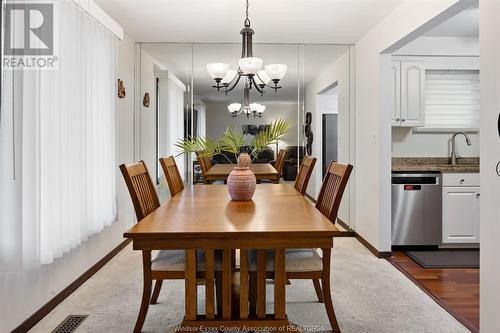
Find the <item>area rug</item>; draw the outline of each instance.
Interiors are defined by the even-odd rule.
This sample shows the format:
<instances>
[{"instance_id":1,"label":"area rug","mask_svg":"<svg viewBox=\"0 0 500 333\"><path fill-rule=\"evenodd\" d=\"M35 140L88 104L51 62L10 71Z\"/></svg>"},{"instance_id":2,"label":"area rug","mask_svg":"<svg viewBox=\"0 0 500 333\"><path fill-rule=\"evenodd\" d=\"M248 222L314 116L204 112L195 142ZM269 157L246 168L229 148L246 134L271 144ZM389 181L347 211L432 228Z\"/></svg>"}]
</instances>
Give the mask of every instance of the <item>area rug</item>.
<instances>
[{"instance_id":1,"label":"area rug","mask_svg":"<svg viewBox=\"0 0 500 333\"><path fill-rule=\"evenodd\" d=\"M421 266L426 269L430 268L434 269L445 268L479 268L479 264L480 260L479 255L479 250L436 250L434 251L407 251L404 253Z\"/></svg>"}]
</instances>

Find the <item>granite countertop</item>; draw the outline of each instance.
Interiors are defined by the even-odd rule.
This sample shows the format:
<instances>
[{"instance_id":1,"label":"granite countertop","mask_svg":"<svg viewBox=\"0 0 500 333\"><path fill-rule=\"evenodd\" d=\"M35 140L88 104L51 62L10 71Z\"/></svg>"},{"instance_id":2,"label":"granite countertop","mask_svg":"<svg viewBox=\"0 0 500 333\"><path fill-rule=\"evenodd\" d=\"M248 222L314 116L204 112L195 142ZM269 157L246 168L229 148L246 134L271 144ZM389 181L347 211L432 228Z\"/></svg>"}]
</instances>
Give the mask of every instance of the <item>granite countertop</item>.
<instances>
[{"instance_id":1,"label":"granite countertop","mask_svg":"<svg viewBox=\"0 0 500 333\"><path fill-rule=\"evenodd\" d=\"M392 172L434 172L459 173L479 173L479 158L473 158L469 157L465 158L458 158L456 166L450 166L450 158L446 157L407 157L399 158L392 158Z\"/></svg>"}]
</instances>

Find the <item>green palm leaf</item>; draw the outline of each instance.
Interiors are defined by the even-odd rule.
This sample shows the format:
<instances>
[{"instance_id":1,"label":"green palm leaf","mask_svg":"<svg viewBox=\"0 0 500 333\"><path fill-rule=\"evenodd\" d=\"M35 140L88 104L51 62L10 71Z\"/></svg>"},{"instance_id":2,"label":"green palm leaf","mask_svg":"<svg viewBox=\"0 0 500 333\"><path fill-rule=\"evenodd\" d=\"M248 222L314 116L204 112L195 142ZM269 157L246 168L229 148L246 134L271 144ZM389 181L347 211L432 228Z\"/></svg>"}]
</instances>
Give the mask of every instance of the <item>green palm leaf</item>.
<instances>
[{"instance_id":1,"label":"green palm leaf","mask_svg":"<svg viewBox=\"0 0 500 333\"><path fill-rule=\"evenodd\" d=\"M289 126L288 122L285 119L281 118L274 122L265 130L256 135L256 136L252 143L253 148L252 152L252 156L255 158L262 151L268 146L281 138L288 132Z\"/></svg>"}]
</instances>

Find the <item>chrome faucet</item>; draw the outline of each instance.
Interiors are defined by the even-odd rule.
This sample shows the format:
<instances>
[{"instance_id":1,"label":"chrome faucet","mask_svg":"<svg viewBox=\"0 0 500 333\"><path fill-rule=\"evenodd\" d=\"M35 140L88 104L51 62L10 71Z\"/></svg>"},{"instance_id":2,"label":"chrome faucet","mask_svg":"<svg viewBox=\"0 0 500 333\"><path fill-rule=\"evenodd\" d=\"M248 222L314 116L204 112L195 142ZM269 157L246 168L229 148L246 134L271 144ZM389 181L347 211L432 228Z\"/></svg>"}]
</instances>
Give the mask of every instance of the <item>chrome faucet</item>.
<instances>
[{"instance_id":1,"label":"chrome faucet","mask_svg":"<svg viewBox=\"0 0 500 333\"><path fill-rule=\"evenodd\" d=\"M468 146L471 146L471 140L469 136L469 135L464 132L460 131L462 132L457 132L453 134L451 141L452 141L451 160L451 165L454 166L455 166L457 161L456 150L456 145L455 140L456 136L460 134L465 136L466 142Z\"/></svg>"}]
</instances>

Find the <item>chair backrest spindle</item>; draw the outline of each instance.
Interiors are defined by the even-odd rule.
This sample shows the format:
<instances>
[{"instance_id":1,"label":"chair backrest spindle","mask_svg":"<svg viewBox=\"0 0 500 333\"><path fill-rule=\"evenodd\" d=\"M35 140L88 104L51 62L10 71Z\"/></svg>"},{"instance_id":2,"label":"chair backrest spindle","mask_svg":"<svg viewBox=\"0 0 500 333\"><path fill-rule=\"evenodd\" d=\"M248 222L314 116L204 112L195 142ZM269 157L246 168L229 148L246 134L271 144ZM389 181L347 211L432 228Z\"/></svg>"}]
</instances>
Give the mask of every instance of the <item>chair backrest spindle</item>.
<instances>
[{"instance_id":1,"label":"chair backrest spindle","mask_svg":"<svg viewBox=\"0 0 500 333\"><path fill-rule=\"evenodd\" d=\"M282 149L279 152L274 166L275 168L281 176L282 174L284 163L284 161L286 157L286 150Z\"/></svg>"},{"instance_id":2,"label":"chair backrest spindle","mask_svg":"<svg viewBox=\"0 0 500 333\"><path fill-rule=\"evenodd\" d=\"M353 165L343 165L332 161L325 176L321 190L316 203L316 208L331 221L335 224L337 215L343 194L353 168Z\"/></svg>"},{"instance_id":3,"label":"chair backrest spindle","mask_svg":"<svg viewBox=\"0 0 500 333\"><path fill-rule=\"evenodd\" d=\"M139 222L141 220L159 207L160 205L159 199L147 167L143 161L128 165L124 164L120 165L120 169L125 181L132 200L137 219Z\"/></svg>"},{"instance_id":4,"label":"chair backrest spindle","mask_svg":"<svg viewBox=\"0 0 500 333\"><path fill-rule=\"evenodd\" d=\"M203 156L203 152L197 152L196 154L204 179L207 172L212 166L212 164L209 157L207 156Z\"/></svg>"},{"instance_id":5,"label":"chair backrest spindle","mask_svg":"<svg viewBox=\"0 0 500 333\"><path fill-rule=\"evenodd\" d=\"M170 156L166 158L161 158L159 159L170 190L171 196L176 195L184 189L184 185L177 166L175 160L173 156Z\"/></svg>"},{"instance_id":6,"label":"chair backrest spindle","mask_svg":"<svg viewBox=\"0 0 500 333\"><path fill-rule=\"evenodd\" d=\"M303 160L301 165L294 185L295 189L301 193L303 195L305 195L309 181L317 159L312 157L306 156Z\"/></svg>"}]
</instances>

